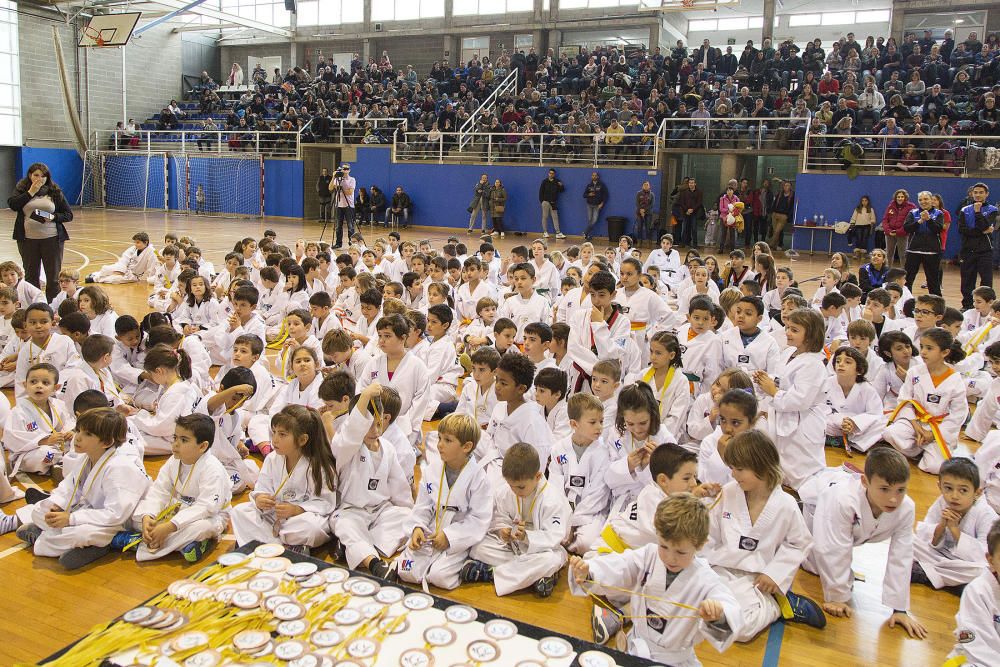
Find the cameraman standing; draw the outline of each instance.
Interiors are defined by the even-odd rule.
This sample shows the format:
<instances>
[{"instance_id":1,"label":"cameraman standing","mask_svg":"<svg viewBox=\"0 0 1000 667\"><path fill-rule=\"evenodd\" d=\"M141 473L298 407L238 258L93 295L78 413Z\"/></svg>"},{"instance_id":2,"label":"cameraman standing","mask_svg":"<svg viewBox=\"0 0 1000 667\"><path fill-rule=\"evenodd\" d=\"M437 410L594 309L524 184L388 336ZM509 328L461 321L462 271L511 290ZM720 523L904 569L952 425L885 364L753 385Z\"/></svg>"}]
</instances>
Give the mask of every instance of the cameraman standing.
<instances>
[{"instance_id":1,"label":"cameraman standing","mask_svg":"<svg viewBox=\"0 0 1000 667\"><path fill-rule=\"evenodd\" d=\"M346 219L348 226L348 239L352 236L355 230L354 207L354 201L356 182L350 175L350 164L344 164L335 173L329 185L330 192L334 193L336 212L336 222L337 226L335 250L343 248L343 226Z\"/></svg>"}]
</instances>

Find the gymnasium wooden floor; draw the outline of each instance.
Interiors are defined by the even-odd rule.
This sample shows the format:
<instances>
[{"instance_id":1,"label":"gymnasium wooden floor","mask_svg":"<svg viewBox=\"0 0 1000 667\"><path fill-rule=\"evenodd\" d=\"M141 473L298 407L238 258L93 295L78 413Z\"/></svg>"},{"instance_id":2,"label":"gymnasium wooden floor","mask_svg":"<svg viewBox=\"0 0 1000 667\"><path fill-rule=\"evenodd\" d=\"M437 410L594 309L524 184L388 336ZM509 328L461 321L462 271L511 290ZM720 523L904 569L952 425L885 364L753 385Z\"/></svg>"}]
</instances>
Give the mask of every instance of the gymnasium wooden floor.
<instances>
[{"instance_id":1,"label":"gymnasium wooden floor","mask_svg":"<svg viewBox=\"0 0 1000 667\"><path fill-rule=\"evenodd\" d=\"M153 563L137 564L130 558L111 556L79 571L67 573L52 559L32 557L12 534L0 536L0 569L4 576L6 593L0 601L0 618L8 619L0 649L0 664L34 663L87 632L95 624L113 618L196 569L177 555ZM855 583L854 614L850 619L831 619L823 631L790 624L770 638L766 632L751 643L737 645L721 655L703 643L697 654L706 665L748 666L769 665L939 665L950 649L958 597L914 585L911 610L929 628L928 640L910 640L903 630L883 627L890 611L880 603L885 549L865 546L855 551L854 569L866 579ZM146 230L158 248L166 231L192 236L210 261L220 268L225 253L243 236L262 237L265 227L277 231L279 241L290 246L300 237L316 239L320 225L287 219L224 220L157 213L145 214L80 211L69 227L73 239L66 245L65 264L87 273L115 260L136 230ZM445 596L549 629L589 639L589 601L570 596L563 578L551 599L540 601L528 593L499 598L484 584L463 586ZM106 286L118 313L145 314L146 286ZM914 468L910 491L916 503L918 521L937 497L936 479ZM826 255L803 255L792 261L778 257L778 266L791 265L799 281L817 276L829 264ZM440 228L413 228L404 233L405 239L431 238L439 248L453 231ZM821 591L817 578L800 570L794 589L820 601ZM946 268L945 295L950 303L959 304L957 268ZM0 260L19 260L13 240L0 240ZM236 546L225 537L206 561ZM504 250L532 238L511 236L499 244ZM844 454L827 449L828 464L841 465ZM22 478L48 490L53 485L46 478ZM164 458L147 460L147 470L154 476ZM14 216L7 211L0 213L0 221L10 230ZM812 294L818 281L804 283L806 295ZM863 457L857 456L850 462L863 467ZM3 507L9 513L24 501ZM313 555L331 560L324 550ZM246 502L246 494L233 502Z\"/></svg>"}]
</instances>

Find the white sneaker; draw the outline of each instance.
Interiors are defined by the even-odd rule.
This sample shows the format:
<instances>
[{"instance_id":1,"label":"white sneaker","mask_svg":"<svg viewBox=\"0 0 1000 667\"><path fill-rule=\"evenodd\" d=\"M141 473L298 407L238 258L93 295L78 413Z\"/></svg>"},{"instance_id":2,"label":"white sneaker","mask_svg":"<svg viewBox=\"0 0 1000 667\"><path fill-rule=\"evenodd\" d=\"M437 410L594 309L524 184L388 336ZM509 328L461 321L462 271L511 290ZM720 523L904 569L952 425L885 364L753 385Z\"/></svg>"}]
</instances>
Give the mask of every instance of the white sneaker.
<instances>
[{"instance_id":1,"label":"white sneaker","mask_svg":"<svg viewBox=\"0 0 1000 667\"><path fill-rule=\"evenodd\" d=\"M501 231L499 235L500 239L504 239L505 237L505 233Z\"/></svg>"},{"instance_id":2,"label":"white sneaker","mask_svg":"<svg viewBox=\"0 0 1000 667\"><path fill-rule=\"evenodd\" d=\"M547 231L546 231L542 233L542 238L549 238L549 235Z\"/></svg>"},{"instance_id":3,"label":"white sneaker","mask_svg":"<svg viewBox=\"0 0 1000 667\"><path fill-rule=\"evenodd\" d=\"M555 237L556 239L561 240L566 238L566 235L560 232L555 235Z\"/></svg>"}]
</instances>

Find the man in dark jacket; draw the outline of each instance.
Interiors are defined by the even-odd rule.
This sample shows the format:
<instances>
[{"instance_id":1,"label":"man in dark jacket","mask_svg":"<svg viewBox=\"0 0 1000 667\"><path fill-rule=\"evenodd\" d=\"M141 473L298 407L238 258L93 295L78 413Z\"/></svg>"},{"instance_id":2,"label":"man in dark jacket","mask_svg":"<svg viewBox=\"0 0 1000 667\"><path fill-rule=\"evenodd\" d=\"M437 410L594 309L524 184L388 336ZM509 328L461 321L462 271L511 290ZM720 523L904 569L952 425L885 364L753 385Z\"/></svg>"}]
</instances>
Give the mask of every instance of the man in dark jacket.
<instances>
[{"instance_id":1,"label":"man in dark jacket","mask_svg":"<svg viewBox=\"0 0 1000 667\"><path fill-rule=\"evenodd\" d=\"M565 235L561 232L557 207L558 197L565 190L562 182L556 178L556 173L555 169L549 169L547 177L540 185L538 198L541 205L542 215L541 222L543 238L548 238L547 223L547 218L551 216L556 239L564 239Z\"/></svg>"},{"instance_id":2,"label":"man in dark jacket","mask_svg":"<svg viewBox=\"0 0 1000 667\"><path fill-rule=\"evenodd\" d=\"M972 293L976 286L977 276L982 285L992 287L993 281L992 255L993 251L991 236L996 226L998 211L997 207L986 202L990 189L982 182L974 184L970 190L972 203L962 208L956 221L961 235L960 265L962 304L963 309L970 309L974 303Z\"/></svg>"},{"instance_id":3,"label":"man in dark jacket","mask_svg":"<svg viewBox=\"0 0 1000 667\"><path fill-rule=\"evenodd\" d=\"M585 234L585 240L591 241L593 229L597 225L601 211L607 201L608 195L608 188L600 178L597 171L592 172L591 180L585 188L583 195L586 202L588 213Z\"/></svg>"},{"instance_id":4,"label":"man in dark jacket","mask_svg":"<svg viewBox=\"0 0 1000 667\"><path fill-rule=\"evenodd\" d=\"M391 204L387 212L387 224L392 217L397 221L402 219L402 226L404 229L408 227L410 211L412 207L412 202L408 194L403 190L402 186L397 186L391 200Z\"/></svg>"},{"instance_id":5,"label":"man in dark jacket","mask_svg":"<svg viewBox=\"0 0 1000 667\"><path fill-rule=\"evenodd\" d=\"M703 192L698 188L695 177L689 177L686 189L681 190L678 197L678 207L682 217L681 234L677 245L684 246L697 247L697 221L704 211Z\"/></svg>"},{"instance_id":6,"label":"man in dark jacket","mask_svg":"<svg viewBox=\"0 0 1000 667\"><path fill-rule=\"evenodd\" d=\"M320 205L320 222L330 222L332 195L330 191L329 185L332 178L327 168L323 168L320 175L317 180L316 189Z\"/></svg>"}]
</instances>

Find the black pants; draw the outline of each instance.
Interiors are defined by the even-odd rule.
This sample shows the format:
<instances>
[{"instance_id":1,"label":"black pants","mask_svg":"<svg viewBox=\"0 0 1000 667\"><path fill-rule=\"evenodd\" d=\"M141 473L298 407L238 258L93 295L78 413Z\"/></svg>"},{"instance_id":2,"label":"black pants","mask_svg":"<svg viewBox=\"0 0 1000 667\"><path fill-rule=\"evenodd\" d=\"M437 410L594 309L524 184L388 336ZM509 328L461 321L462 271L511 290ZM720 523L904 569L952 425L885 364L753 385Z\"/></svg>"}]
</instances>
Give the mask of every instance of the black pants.
<instances>
[{"instance_id":1,"label":"black pants","mask_svg":"<svg viewBox=\"0 0 1000 667\"><path fill-rule=\"evenodd\" d=\"M46 300L51 301L59 292L58 277L62 266L64 242L55 237L44 239L28 239L16 242L25 274L25 280L36 287L40 287L40 267L44 266L46 277Z\"/></svg>"},{"instance_id":2,"label":"black pants","mask_svg":"<svg viewBox=\"0 0 1000 667\"><path fill-rule=\"evenodd\" d=\"M854 240L855 248L863 249L868 253L870 235L872 227L871 225L862 225L854 227Z\"/></svg>"},{"instance_id":3,"label":"black pants","mask_svg":"<svg viewBox=\"0 0 1000 667\"><path fill-rule=\"evenodd\" d=\"M499 216L492 216L492 220L493 230L500 233L505 233L503 214Z\"/></svg>"},{"instance_id":4,"label":"black pants","mask_svg":"<svg viewBox=\"0 0 1000 667\"><path fill-rule=\"evenodd\" d=\"M993 287L992 250L987 250L962 257L960 266L962 303L962 309L970 309L973 305L972 291L977 287L977 276L982 286Z\"/></svg>"},{"instance_id":5,"label":"black pants","mask_svg":"<svg viewBox=\"0 0 1000 667\"><path fill-rule=\"evenodd\" d=\"M923 267L929 293L941 296L940 283L940 267L941 253L927 254L911 252L906 252L905 265L906 278L905 282L906 286L912 292L915 278L919 269Z\"/></svg>"},{"instance_id":6,"label":"black pants","mask_svg":"<svg viewBox=\"0 0 1000 667\"><path fill-rule=\"evenodd\" d=\"M343 234L345 221L347 222L348 228L348 244L350 244L350 236L354 235L355 227L355 211L353 207L336 207L336 240L335 247L339 248L343 246Z\"/></svg>"},{"instance_id":7,"label":"black pants","mask_svg":"<svg viewBox=\"0 0 1000 667\"><path fill-rule=\"evenodd\" d=\"M332 200L320 200L320 221L325 222L329 222L332 205Z\"/></svg>"}]
</instances>

